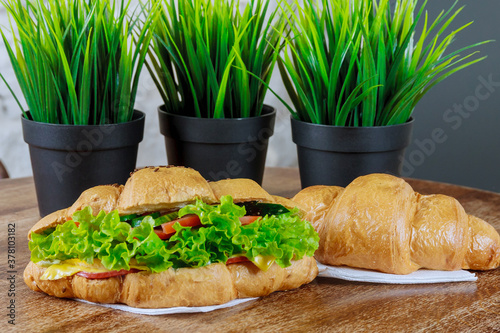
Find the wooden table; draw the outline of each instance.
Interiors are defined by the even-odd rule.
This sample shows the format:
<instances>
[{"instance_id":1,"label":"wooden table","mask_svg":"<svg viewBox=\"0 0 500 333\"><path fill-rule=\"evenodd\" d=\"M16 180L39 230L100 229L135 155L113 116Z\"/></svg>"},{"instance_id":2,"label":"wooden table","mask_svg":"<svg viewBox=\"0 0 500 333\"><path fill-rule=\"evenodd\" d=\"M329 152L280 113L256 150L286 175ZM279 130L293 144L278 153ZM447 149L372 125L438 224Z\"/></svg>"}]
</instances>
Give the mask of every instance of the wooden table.
<instances>
[{"instance_id":1,"label":"wooden table","mask_svg":"<svg viewBox=\"0 0 500 333\"><path fill-rule=\"evenodd\" d=\"M0 282L1 300L0 332L12 331L14 327L7 322L8 307L11 299L15 300L15 327L20 332L71 332L80 331L149 332L158 331L181 332L208 331L274 331L405 332L431 331L460 332L500 332L500 269L486 272L477 272L478 278L477 282L423 285L386 285L348 282L334 279L318 278L310 284L289 292L279 292L258 300L237 306L208 313L155 316L138 315L68 300L54 298L29 290L22 279L22 273L29 260L29 253L26 236L29 228L39 219L32 178L0 181L0 242L2 278ZM462 203L467 211L484 219L500 230L500 194L427 181L409 180L414 189L424 194L440 193L454 196ZM300 188L297 169L266 169L264 187L271 193L292 197ZM8 291L10 287L7 263L7 236L9 223L15 223L15 297L8 297Z\"/></svg>"}]
</instances>

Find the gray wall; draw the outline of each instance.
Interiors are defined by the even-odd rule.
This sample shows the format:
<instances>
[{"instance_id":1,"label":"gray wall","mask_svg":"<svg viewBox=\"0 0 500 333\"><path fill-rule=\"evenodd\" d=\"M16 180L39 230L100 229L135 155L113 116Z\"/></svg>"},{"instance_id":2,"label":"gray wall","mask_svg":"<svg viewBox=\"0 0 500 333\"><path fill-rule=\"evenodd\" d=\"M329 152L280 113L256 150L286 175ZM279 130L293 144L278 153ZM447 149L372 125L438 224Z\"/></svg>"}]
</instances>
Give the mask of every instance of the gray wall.
<instances>
[{"instance_id":1,"label":"gray wall","mask_svg":"<svg viewBox=\"0 0 500 333\"><path fill-rule=\"evenodd\" d=\"M407 149L404 167L404 174L411 177L451 183L500 192L500 0L462 0L459 4L467 6L459 16L454 27L474 19L474 24L461 33L456 41L452 46L453 50L480 41L493 39L498 41L478 47L481 56L488 55L487 59L482 62L455 74L435 87L418 105L414 113L415 122L412 146ZM443 8L449 8L455 1L429 1L427 8L433 19Z\"/></svg>"}]
</instances>

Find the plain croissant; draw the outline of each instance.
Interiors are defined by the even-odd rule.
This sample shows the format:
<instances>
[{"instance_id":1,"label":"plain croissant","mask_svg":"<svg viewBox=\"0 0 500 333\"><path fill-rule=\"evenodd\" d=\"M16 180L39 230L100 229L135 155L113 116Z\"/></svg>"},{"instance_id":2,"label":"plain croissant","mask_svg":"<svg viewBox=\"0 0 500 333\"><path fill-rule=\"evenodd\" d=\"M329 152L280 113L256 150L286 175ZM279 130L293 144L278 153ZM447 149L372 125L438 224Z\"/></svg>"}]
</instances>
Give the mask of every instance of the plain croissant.
<instances>
[{"instance_id":1,"label":"plain croissant","mask_svg":"<svg viewBox=\"0 0 500 333\"><path fill-rule=\"evenodd\" d=\"M490 224L476 217L467 215L460 203L454 198L443 195L421 195L413 191L412 187L402 179L384 174L374 174L357 178L345 188L333 186L312 186L301 191L293 199L307 211L306 219L312 223L320 237L319 249L315 253L316 260L329 265L344 265L395 274L408 274L422 268L438 270L455 270L464 269L485 270L497 268L500 264L500 235Z\"/></svg>"}]
</instances>

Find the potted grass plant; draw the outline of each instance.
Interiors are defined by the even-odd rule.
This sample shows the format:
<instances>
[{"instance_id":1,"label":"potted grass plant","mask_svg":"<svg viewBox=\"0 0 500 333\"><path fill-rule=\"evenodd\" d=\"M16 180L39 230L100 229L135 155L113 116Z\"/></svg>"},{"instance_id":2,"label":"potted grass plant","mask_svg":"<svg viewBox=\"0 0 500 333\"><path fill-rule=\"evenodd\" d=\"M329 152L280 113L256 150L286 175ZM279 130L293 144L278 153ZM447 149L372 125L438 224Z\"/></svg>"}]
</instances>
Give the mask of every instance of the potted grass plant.
<instances>
[{"instance_id":1,"label":"potted grass plant","mask_svg":"<svg viewBox=\"0 0 500 333\"><path fill-rule=\"evenodd\" d=\"M276 110L264 103L267 87L278 57L278 51L282 46L286 20L275 10L268 13L270 0L252 0L242 11L237 0L159 0L162 5L161 15L157 23L150 53L150 61L147 65L165 103L159 109L160 129L165 138L169 164L189 166L196 169L207 179L216 180L226 178L249 178L261 183L263 175L269 137L273 134Z\"/></svg>"},{"instance_id":2,"label":"potted grass plant","mask_svg":"<svg viewBox=\"0 0 500 333\"><path fill-rule=\"evenodd\" d=\"M7 29L3 26L1 31L16 77L26 101L28 112L23 108L18 98L14 95L22 111L22 123L24 138L29 147L40 215L44 216L56 210L67 207L74 202L82 191L90 187L101 184L124 183L135 167L139 142L143 139L145 114L134 110L134 105L140 73L144 63L152 33L150 29L155 20L154 13L136 12L129 17L130 1L39 0L33 1L0 0L8 12L13 41L11 46L6 39ZM10 84L1 76L11 91Z\"/></svg>"},{"instance_id":3,"label":"potted grass plant","mask_svg":"<svg viewBox=\"0 0 500 333\"><path fill-rule=\"evenodd\" d=\"M412 113L420 99L434 86L454 73L483 59L474 57L475 52L465 52L484 43L477 43L449 53L450 46L461 30L465 29L470 23L450 32L446 32L462 9L455 3L449 10L441 12L434 20L430 20L425 10L426 0L418 10L418 0L401 0L393 4L388 0L305 0L301 3L297 0L294 7L288 6L284 9L289 13L292 21L289 25L292 32L278 63L282 78L294 108L287 106L291 113L292 137L297 146L300 174L303 187L320 184L345 186L360 175L378 172L400 175L405 148L410 144L413 121Z\"/></svg>"}]
</instances>

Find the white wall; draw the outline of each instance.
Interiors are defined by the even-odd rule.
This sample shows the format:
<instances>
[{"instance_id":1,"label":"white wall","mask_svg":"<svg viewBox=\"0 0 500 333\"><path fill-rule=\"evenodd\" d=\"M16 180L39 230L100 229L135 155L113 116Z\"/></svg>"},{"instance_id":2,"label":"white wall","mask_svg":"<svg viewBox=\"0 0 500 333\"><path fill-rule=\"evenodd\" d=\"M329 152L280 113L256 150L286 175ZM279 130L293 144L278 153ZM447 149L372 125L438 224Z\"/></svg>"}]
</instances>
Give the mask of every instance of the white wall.
<instances>
[{"instance_id":1,"label":"white wall","mask_svg":"<svg viewBox=\"0 0 500 333\"><path fill-rule=\"evenodd\" d=\"M23 177L32 175L27 144L23 140L20 117L21 111L3 82L0 82L0 159L7 168L12 177ZM163 137L159 132L156 110L161 103L161 99L148 73L145 69L142 75L136 103L136 109L143 111L147 114L146 122L145 137L139 148L138 166L155 165L166 165L167 161ZM265 102L278 108L278 117L274 135L271 140L268 154L267 165L272 166L296 166L296 151L291 139L289 120L289 114L277 99L269 93ZM4 43L0 41L0 71L15 90L16 94L21 95L8 58ZM272 80L273 89L279 91L282 96L286 95L279 76L275 75ZM0 25L5 26L9 23L5 9L0 5Z\"/></svg>"}]
</instances>

